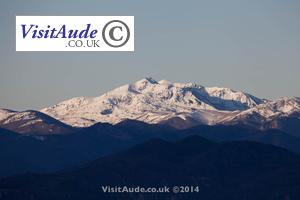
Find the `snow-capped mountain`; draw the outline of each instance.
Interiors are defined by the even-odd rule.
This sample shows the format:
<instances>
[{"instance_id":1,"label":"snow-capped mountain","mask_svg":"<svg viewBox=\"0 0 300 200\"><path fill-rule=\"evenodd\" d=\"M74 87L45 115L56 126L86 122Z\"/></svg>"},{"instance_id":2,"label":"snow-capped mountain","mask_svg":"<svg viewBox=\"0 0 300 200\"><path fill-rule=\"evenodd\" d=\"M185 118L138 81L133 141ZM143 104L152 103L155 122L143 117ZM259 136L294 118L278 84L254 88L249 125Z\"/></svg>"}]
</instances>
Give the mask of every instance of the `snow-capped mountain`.
<instances>
[{"instance_id":1,"label":"snow-capped mountain","mask_svg":"<svg viewBox=\"0 0 300 200\"><path fill-rule=\"evenodd\" d=\"M192 119L194 124L215 124L227 117L233 117L240 112L264 103L265 101L246 93L232 90L228 88L210 87L205 87L191 83L172 83L165 80L157 81L152 78L145 78L134 83L125 85L104 94L98 97L89 98L85 97L79 97L64 101L55 105L41 110L42 112L70 125L82 127L89 126L98 122L106 122L115 124L125 119L131 119L143 121L149 123L157 123L166 122L175 118L185 121Z\"/></svg>"},{"instance_id":2,"label":"snow-capped mountain","mask_svg":"<svg viewBox=\"0 0 300 200\"><path fill-rule=\"evenodd\" d=\"M0 109L0 121L1 121L9 117L9 116L14 114L16 112L11 110L5 109Z\"/></svg>"},{"instance_id":3,"label":"snow-capped mountain","mask_svg":"<svg viewBox=\"0 0 300 200\"><path fill-rule=\"evenodd\" d=\"M228 117L219 122L222 123L232 125L244 125L256 128L263 129L270 129L272 128L284 130L292 135L299 136L300 138L300 98L296 97L289 98L285 97L275 101L270 101L263 104L258 105L254 107L241 112L233 116Z\"/></svg>"},{"instance_id":4,"label":"snow-capped mountain","mask_svg":"<svg viewBox=\"0 0 300 200\"><path fill-rule=\"evenodd\" d=\"M300 98L295 97L289 98L285 97L275 101L270 101L259 105L241 112L232 118L227 119L225 120L232 121L237 120L249 115L257 114L263 118L268 119L270 120L274 118L288 116L296 112L297 113L300 109Z\"/></svg>"},{"instance_id":5,"label":"snow-capped mountain","mask_svg":"<svg viewBox=\"0 0 300 200\"><path fill-rule=\"evenodd\" d=\"M116 124L127 119L142 121L147 123L156 124L156 123L165 124L182 129L202 124L209 125L223 124L228 125L239 125L251 127L262 130L275 128L300 137L300 97L289 98L285 97L275 101L258 98L249 94L227 88L215 87L206 87L191 83L172 83L165 80L157 81L152 78L146 78L136 82L122 86L97 97L79 97L64 101L53 106L45 108L40 111L32 111L18 112L4 109L0 109L0 127L6 128L21 133L31 134L38 133L64 133L73 131L71 126L78 127L87 127L99 122L107 122L112 124Z\"/></svg>"},{"instance_id":6,"label":"snow-capped mountain","mask_svg":"<svg viewBox=\"0 0 300 200\"><path fill-rule=\"evenodd\" d=\"M53 134L68 133L72 132L74 128L59 121L43 113L36 111L31 110L27 111L20 112L4 109L0 109L0 127L22 134L30 135L35 134Z\"/></svg>"}]
</instances>

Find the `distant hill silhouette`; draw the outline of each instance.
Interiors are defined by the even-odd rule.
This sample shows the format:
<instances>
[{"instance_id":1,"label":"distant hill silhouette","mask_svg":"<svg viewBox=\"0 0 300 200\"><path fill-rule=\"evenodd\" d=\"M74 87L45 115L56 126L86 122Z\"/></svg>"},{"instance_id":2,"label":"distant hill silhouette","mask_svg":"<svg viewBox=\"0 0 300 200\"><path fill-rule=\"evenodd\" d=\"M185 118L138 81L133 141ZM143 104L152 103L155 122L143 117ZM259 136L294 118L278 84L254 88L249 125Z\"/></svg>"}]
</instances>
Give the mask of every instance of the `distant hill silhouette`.
<instances>
[{"instance_id":1,"label":"distant hill silhouette","mask_svg":"<svg viewBox=\"0 0 300 200\"><path fill-rule=\"evenodd\" d=\"M38 173L52 172L63 169L75 167L86 163L106 155L118 152L137 144L153 138L160 138L169 141L176 141L182 138L193 135L198 135L217 142L242 140L253 141L274 145L285 148L294 152L300 152L300 142L298 138L276 130L262 131L236 126L211 126L203 125L184 130L178 130L164 125L152 124L131 120L127 120L115 125L104 123L99 123L87 128L83 128L76 132L71 134L53 135L38 135L26 136L9 131L5 129L0 129L0 178L11 175L29 172L40 172Z\"/></svg>"},{"instance_id":2,"label":"distant hill silhouette","mask_svg":"<svg viewBox=\"0 0 300 200\"><path fill-rule=\"evenodd\" d=\"M26 174L0 180L0 191L3 199L41 199L45 200L49 199L88 199L168 199L172 200L183 199L228 199L237 200L244 199L253 200L262 199L266 200L281 199L300 199L300 193L300 157L286 150L270 145L266 145L254 142L238 141L233 142L217 143L212 142L199 136L190 136L174 143L159 139L153 139L137 145L122 152L101 158L82 167L51 174L44 175ZM101 191L100 185L123 186L137 186L152 187L182 185L197 185L200 189L198 193L175 194L171 193L159 194L142 194L108 194Z\"/></svg>"}]
</instances>

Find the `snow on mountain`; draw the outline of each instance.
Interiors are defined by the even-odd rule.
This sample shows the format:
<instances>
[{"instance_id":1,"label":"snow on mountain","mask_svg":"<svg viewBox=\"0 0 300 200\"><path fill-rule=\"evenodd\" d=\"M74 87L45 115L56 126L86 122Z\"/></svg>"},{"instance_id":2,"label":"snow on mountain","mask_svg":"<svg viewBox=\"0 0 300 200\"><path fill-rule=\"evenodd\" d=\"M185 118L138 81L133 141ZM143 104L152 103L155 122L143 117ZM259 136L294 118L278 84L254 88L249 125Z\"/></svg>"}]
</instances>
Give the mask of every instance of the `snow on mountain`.
<instances>
[{"instance_id":1,"label":"snow on mountain","mask_svg":"<svg viewBox=\"0 0 300 200\"><path fill-rule=\"evenodd\" d=\"M64 101L55 105L41 110L41 112L33 111L18 112L4 109L0 109L0 127L6 128L21 133L29 134L36 133L40 134L72 132L72 127L68 126L85 127L92 125L98 122L106 122L115 124L127 119L142 121L148 123L156 123L167 124L177 128L186 128L201 124L216 125L214 124L237 125L244 125L262 129L277 128L293 135L300 132L300 99L296 97L292 98L285 97L275 101L260 99L249 94L227 88L215 87L206 87L191 83L172 83L165 80L157 81L152 78L146 78L136 82L122 86L106 93L98 97L79 97Z\"/></svg>"},{"instance_id":2,"label":"snow on mountain","mask_svg":"<svg viewBox=\"0 0 300 200\"><path fill-rule=\"evenodd\" d=\"M224 119L224 121L229 121L231 122L243 119L249 116L253 115L260 116L260 118L264 118L266 120L271 120L275 118L281 117L285 117L295 113L296 112L300 112L300 98L294 97L291 98L285 97L275 101L271 101L263 104L258 105L252 108L246 110L230 118Z\"/></svg>"},{"instance_id":3,"label":"snow on mountain","mask_svg":"<svg viewBox=\"0 0 300 200\"><path fill-rule=\"evenodd\" d=\"M11 115L12 115L16 112L11 110L5 109L0 109L0 121L1 121L5 119Z\"/></svg>"},{"instance_id":4,"label":"snow on mountain","mask_svg":"<svg viewBox=\"0 0 300 200\"><path fill-rule=\"evenodd\" d=\"M210 98L209 97L210 102L215 103L221 102L220 103L222 107L222 100L227 100L227 109L232 109L232 111L237 110L243 110L254 107L255 106L265 102L264 100L260 99L249 94L238 91L235 91L228 88L210 87L206 87L208 88L204 88Z\"/></svg>"},{"instance_id":5,"label":"snow on mountain","mask_svg":"<svg viewBox=\"0 0 300 200\"><path fill-rule=\"evenodd\" d=\"M68 133L72 132L73 128L43 113L36 111L31 110L20 112L8 110L0 109L0 127L3 128L22 134L30 135L35 134L51 134Z\"/></svg>"},{"instance_id":6,"label":"snow on mountain","mask_svg":"<svg viewBox=\"0 0 300 200\"><path fill-rule=\"evenodd\" d=\"M291 98L285 97L275 101L270 101L256 106L247 110L243 111L239 113L234 116L226 117L218 123L230 125L246 125L246 126L264 130L269 129L279 129L288 133L292 135L300 137L300 98L295 97Z\"/></svg>"},{"instance_id":7,"label":"snow on mountain","mask_svg":"<svg viewBox=\"0 0 300 200\"><path fill-rule=\"evenodd\" d=\"M108 122L114 124L126 119L131 119L143 121L149 123L158 123L167 121L174 118L179 118L183 120L193 119L194 123L215 124L226 117L230 117L237 114L241 111L252 108L265 102L258 98L248 94L226 88L210 87L205 87L191 83L172 83L165 80L157 81L152 78L145 78L134 83L125 85L106 93L101 96L92 98L83 97L79 97L64 101L55 105L41 110L44 113L73 126L77 126L82 127L89 126L98 122Z\"/></svg>"}]
</instances>

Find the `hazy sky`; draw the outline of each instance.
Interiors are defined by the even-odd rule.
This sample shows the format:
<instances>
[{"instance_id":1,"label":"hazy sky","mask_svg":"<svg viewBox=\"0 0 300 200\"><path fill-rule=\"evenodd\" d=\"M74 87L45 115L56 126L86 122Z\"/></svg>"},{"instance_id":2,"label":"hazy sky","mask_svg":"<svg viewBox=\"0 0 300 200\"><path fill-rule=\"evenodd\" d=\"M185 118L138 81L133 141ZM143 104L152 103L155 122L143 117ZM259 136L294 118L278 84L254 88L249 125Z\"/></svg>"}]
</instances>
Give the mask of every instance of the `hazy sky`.
<instances>
[{"instance_id":1,"label":"hazy sky","mask_svg":"<svg viewBox=\"0 0 300 200\"><path fill-rule=\"evenodd\" d=\"M164 79L179 82L193 82L206 86L221 86L244 91L260 97L273 99L283 96L300 96L300 0L294 0L221 0L217 1L211 0L204 1L198 0L189 1L163 0L140 1L136 0L71 0L25 0L0 0L0 7L0 107L18 110L31 109L39 109L76 96L97 96L118 86L150 76L157 80ZM135 15L135 52L15 52L15 15Z\"/></svg>"}]
</instances>

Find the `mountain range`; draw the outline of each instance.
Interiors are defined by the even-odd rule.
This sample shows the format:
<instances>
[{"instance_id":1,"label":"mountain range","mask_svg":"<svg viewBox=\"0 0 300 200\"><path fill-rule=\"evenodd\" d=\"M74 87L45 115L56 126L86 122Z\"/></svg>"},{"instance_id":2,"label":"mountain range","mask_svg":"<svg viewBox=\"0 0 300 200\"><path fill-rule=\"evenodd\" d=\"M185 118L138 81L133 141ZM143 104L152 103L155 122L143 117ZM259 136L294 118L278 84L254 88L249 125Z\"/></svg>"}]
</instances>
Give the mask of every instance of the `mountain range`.
<instances>
[{"instance_id":1,"label":"mountain range","mask_svg":"<svg viewBox=\"0 0 300 200\"><path fill-rule=\"evenodd\" d=\"M34 125L39 122L39 127L43 127L40 133L50 133L55 134L72 132L74 127L78 128L87 127L100 122L105 123L116 124L124 120L129 119L136 120L152 124L165 124L180 129L184 129L199 125L237 125L246 126L261 130L274 129L278 129L295 136L300 137L300 98L296 97L284 97L277 100L262 99L246 93L227 88L215 87L206 87L191 83L172 83L165 80L157 81L152 78L146 78L136 82L122 86L106 93L98 97L77 97L37 111L32 111L18 112L5 109L0 109L0 127L5 128L19 133L28 134L36 133Z\"/></svg>"},{"instance_id":2,"label":"mountain range","mask_svg":"<svg viewBox=\"0 0 300 200\"><path fill-rule=\"evenodd\" d=\"M158 82L151 78L146 78L134 83L122 86L95 98L80 97L71 99L41 110L42 112L73 126L88 126L98 122L106 122L115 124L125 119L132 119L142 121L148 123L160 123L165 122L173 118L179 118L185 121L189 119L194 121L198 124L215 124L226 117L234 115L238 112L251 108L264 102L265 101L243 92L237 92L227 88L220 88L214 87L208 88L191 83L183 84L177 83L173 83L163 80Z\"/></svg>"},{"instance_id":3,"label":"mountain range","mask_svg":"<svg viewBox=\"0 0 300 200\"><path fill-rule=\"evenodd\" d=\"M140 121L126 120L114 125L107 123L98 123L89 127L78 129L74 132L70 134L48 134L38 135L32 134L26 135L13 132L6 129L0 129L0 178L23 173L47 173L54 172L58 170L68 169L83 165L92 161L98 158L122 151L137 144L156 138L162 139L166 141L173 142L191 136L200 136L214 142L219 143L233 141L251 141L274 145L278 147L283 148L295 153L300 153L300 139L279 130L272 129L264 131L237 126L231 126L217 125L213 126L203 125L196 126L188 129L180 130L174 128L166 125L156 124L148 124ZM153 146L154 150L157 147Z\"/></svg>"},{"instance_id":4,"label":"mountain range","mask_svg":"<svg viewBox=\"0 0 300 200\"><path fill-rule=\"evenodd\" d=\"M7 109L0 109L0 199L73 199L199 199L260 199L265 200L300 199L300 176L299 172L300 162L300 97L284 97L277 100L262 99L246 93L226 88L214 87L206 87L191 83L173 83L163 80L157 81L152 78L146 78L139 81L119 87L98 97L77 97L40 110L15 111ZM196 185L200 187L200 192L181 194L107 194L100 191L100 185L155 186Z\"/></svg>"}]
</instances>

